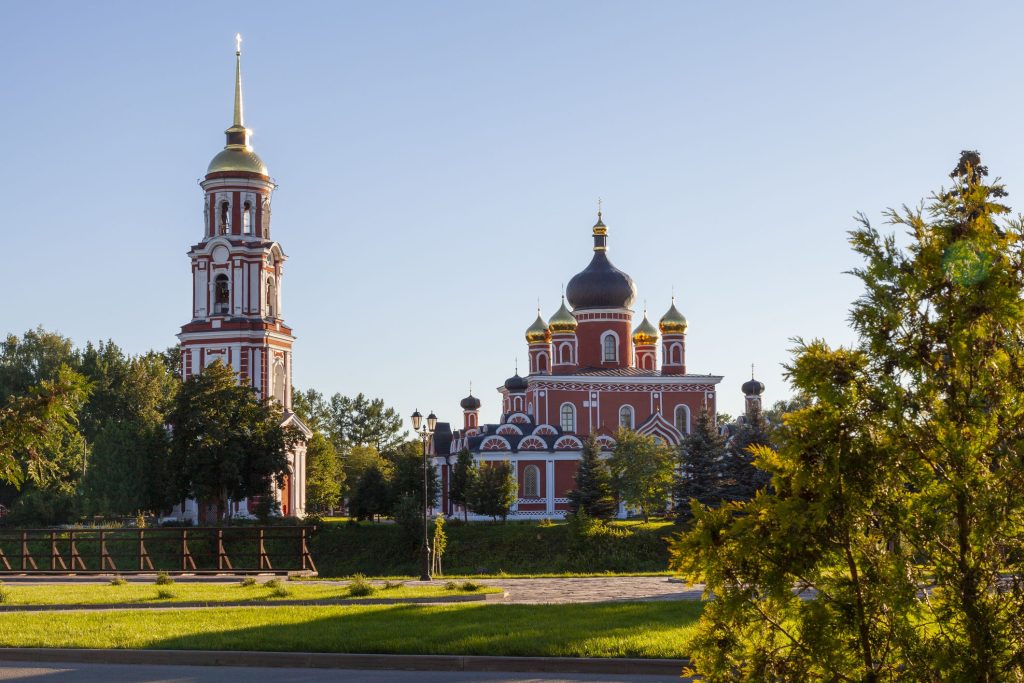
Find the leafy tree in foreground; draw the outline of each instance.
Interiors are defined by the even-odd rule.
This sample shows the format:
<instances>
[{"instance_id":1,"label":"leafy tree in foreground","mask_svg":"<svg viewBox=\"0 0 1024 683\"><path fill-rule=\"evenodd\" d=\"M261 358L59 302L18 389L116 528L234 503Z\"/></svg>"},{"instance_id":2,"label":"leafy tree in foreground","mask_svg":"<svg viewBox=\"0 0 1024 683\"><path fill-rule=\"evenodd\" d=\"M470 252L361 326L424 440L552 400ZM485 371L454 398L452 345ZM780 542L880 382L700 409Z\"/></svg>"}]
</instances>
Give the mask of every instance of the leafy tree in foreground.
<instances>
[{"instance_id":1,"label":"leafy tree in foreground","mask_svg":"<svg viewBox=\"0 0 1024 683\"><path fill-rule=\"evenodd\" d=\"M251 388L239 384L233 371L218 361L188 379L179 392L169 418L172 429L171 450L171 470L176 476L172 490L175 499L194 498L199 501L216 500L219 519L224 516L228 499L238 500L257 496L269 499L273 485L281 486L288 468L287 454L300 436L295 430L281 426L282 414L276 401L261 402Z\"/></svg>"},{"instance_id":2,"label":"leafy tree in foreground","mask_svg":"<svg viewBox=\"0 0 1024 683\"><path fill-rule=\"evenodd\" d=\"M679 464L677 468L673 490L673 499L676 511L682 517L689 517L691 509L689 501L696 501L704 505L717 505L721 500L721 475L726 456L726 448L724 439L720 434L708 409L704 409L699 414L693 432L685 436L679 448Z\"/></svg>"},{"instance_id":3,"label":"leafy tree in foreground","mask_svg":"<svg viewBox=\"0 0 1024 683\"><path fill-rule=\"evenodd\" d=\"M889 222L908 228L908 246L900 247L893 236L883 237L864 220L850 241L866 263L853 272L866 287L850 316L858 335L857 348L832 350L820 342L800 346L787 374L808 405L788 415L777 436L778 452L755 446L759 464L772 474L772 489L748 502L714 510L696 508L696 526L675 544L673 563L689 580L704 580L717 599L709 602L690 652L706 680L1020 680L1024 675L1024 470L1024 411L1020 398L1024 377L1024 233L1020 220L1008 220L1002 185L985 183L986 170L975 152L965 152L953 173L954 188L935 194L925 208L888 212ZM789 591L792 586L815 586L817 599L798 602Z\"/></svg>"},{"instance_id":4,"label":"leafy tree in foreground","mask_svg":"<svg viewBox=\"0 0 1024 683\"><path fill-rule=\"evenodd\" d=\"M390 496L390 488L388 480L378 464L374 464L364 471L357 479L350 492L348 506L350 516L360 519L373 519L377 517L390 514L393 508L393 502Z\"/></svg>"},{"instance_id":5,"label":"leafy tree in foreground","mask_svg":"<svg viewBox=\"0 0 1024 683\"><path fill-rule=\"evenodd\" d=\"M616 446L608 462L615 486L626 505L640 510L646 523L652 513L662 513L669 503L673 480L674 453L670 447L657 441L654 437L621 428L616 435Z\"/></svg>"},{"instance_id":6,"label":"leafy tree in foreground","mask_svg":"<svg viewBox=\"0 0 1024 683\"><path fill-rule=\"evenodd\" d=\"M489 516L495 521L500 517L504 522L512 506L516 502L518 493L518 486L512 475L511 466L506 462L486 462L479 465L473 479L473 485L469 493L469 507L474 513Z\"/></svg>"},{"instance_id":7,"label":"leafy tree in foreground","mask_svg":"<svg viewBox=\"0 0 1024 683\"><path fill-rule=\"evenodd\" d=\"M450 471L449 498L453 504L463 506L464 512L464 518L468 520L468 503L470 492L473 486L476 473L473 456L468 449L464 448L458 453L456 462Z\"/></svg>"},{"instance_id":8,"label":"leafy tree in foreground","mask_svg":"<svg viewBox=\"0 0 1024 683\"><path fill-rule=\"evenodd\" d=\"M335 509L340 504L342 490L345 480L345 473L332 443L319 432L315 432L307 444L306 490L307 494L307 510L314 513L320 513Z\"/></svg>"},{"instance_id":9,"label":"leafy tree in foreground","mask_svg":"<svg viewBox=\"0 0 1024 683\"><path fill-rule=\"evenodd\" d=\"M590 435L584 443L581 459L574 477L575 488L567 493L570 511L575 514L582 510L587 516L597 519L607 519L614 516L618 506L614 496L611 474L607 464L600 457L601 447L594 435Z\"/></svg>"}]
</instances>

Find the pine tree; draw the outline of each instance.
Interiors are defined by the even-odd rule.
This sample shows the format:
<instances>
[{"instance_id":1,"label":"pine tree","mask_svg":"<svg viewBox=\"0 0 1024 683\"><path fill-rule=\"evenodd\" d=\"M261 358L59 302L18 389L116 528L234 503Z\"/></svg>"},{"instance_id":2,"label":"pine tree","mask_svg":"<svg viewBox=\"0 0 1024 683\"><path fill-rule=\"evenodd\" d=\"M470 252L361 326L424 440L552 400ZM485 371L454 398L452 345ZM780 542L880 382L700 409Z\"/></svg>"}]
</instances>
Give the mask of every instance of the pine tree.
<instances>
[{"instance_id":1,"label":"pine tree","mask_svg":"<svg viewBox=\"0 0 1024 683\"><path fill-rule=\"evenodd\" d=\"M575 489L567 493L570 511L575 514L582 510L587 516L597 519L605 519L613 517L616 513L617 505L612 487L611 473L607 465L600 457L600 445L593 433L585 440L580 462L574 477Z\"/></svg>"},{"instance_id":2,"label":"pine tree","mask_svg":"<svg viewBox=\"0 0 1024 683\"><path fill-rule=\"evenodd\" d=\"M706 407L699 414L694 431L684 438L678 450L679 460L673 490L673 496L676 512L681 517L689 517L691 513L690 500L706 505L717 505L721 500L721 472L726 456L725 440L720 434L714 419Z\"/></svg>"},{"instance_id":3,"label":"pine tree","mask_svg":"<svg viewBox=\"0 0 1024 683\"><path fill-rule=\"evenodd\" d=\"M468 497L473 485L475 470L473 457L468 449L464 448L458 454L456 462L450 473L449 497L452 503L463 506L464 517L468 522Z\"/></svg>"},{"instance_id":4,"label":"pine tree","mask_svg":"<svg viewBox=\"0 0 1024 683\"><path fill-rule=\"evenodd\" d=\"M721 500L740 501L751 498L770 481L768 474L754 465L754 451L758 446L771 447L770 428L760 407L755 407L748 412L732 438L720 466L718 496Z\"/></svg>"}]
</instances>

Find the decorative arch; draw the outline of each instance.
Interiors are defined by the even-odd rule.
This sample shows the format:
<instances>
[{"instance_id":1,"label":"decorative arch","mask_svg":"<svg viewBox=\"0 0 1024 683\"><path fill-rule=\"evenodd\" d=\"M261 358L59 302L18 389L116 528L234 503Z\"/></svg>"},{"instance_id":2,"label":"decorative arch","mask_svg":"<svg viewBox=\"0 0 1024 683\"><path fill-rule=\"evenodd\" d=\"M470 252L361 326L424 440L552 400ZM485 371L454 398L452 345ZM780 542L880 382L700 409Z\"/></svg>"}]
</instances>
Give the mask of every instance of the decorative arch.
<instances>
[{"instance_id":1,"label":"decorative arch","mask_svg":"<svg viewBox=\"0 0 1024 683\"><path fill-rule=\"evenodd\" d=\"M546 373L548 370L548 354L545 352L539 352L536 357L537 371L540 373Z\"/></svg>"},{"instance_id":2,"label":"decorative arch","mask_svg":"<svg viewBox=\"0 0 1024 683\"><path fill-rule=\"evenodd\" d=\"M679 342L675 342L670 345L669 352L670 364L677 365L682 365L682 346Z\"/></svg>"},{"instance_id":3,"label":"decorative arch","mask_svg":"<svg viewBox=\"0 0 1024 683\"><path fill-rule=\"evenodd\" d=\"M659 413L655 412L644 423L637 427L636 431L639 433L660 438L666 443L672 445L677 445L680 443L682 436L678 430Z\"/></svg>"},{"instance_id":4,"label":"decorative arch","mask_svg":"<svg viewBox=\"0 0 1024 683\"><path fill-rule=\"evenodd\" d=\"M679 404L674 411L674 425L677 431L682 435L690 434L691 429L691 413L689 407L684 404Z\"/></svg>"},{"instance_id":5,"label":"decorative arch","mask_svg":"<svg viewBox=\"0 0 1024 683\"><path fill-rule=\"evenodd\" d=\"M612 330L608 330L601 334L601 354L602 362L618 362L619 358L619 339L617 333Z\"/></svg>"},{"instance_id":6,"label":"decorative arch","mask_svg":"<svg viewBox=\"0 0 1024 683\"><path fill-rule=\"evenodd\" d=\"M277 318L277 288L275 279L272 275L267 277L266 288L267 317L272 318Z\"/></svg>"},{"instance_id":7,"label":"decorative arch","mask_svg":"<svg viewBox=\"0 0 1024 683\"><path fill-rule=\"evenodd\" d=\"M273 397L281 406L285 406L285 397L287 386L285 368L283 360L277 360L274 365L273 372Z\"/></svg>"},{"instance_id":8,"label":"decorative arch","mask_svg":"<svg viewBox=\"0 0 1024 683\"><path fill-rule=\"evenodd\" d=\"M506 424L528 424L530 420L529 416L524 413L520 412L515 412L510 414L506 420ZM522 434L521 430L519 433Z\"/></svg>"},{"instance_id":9,"label":"decorative arch","mask_svg":"<svg viewBox=\"0 0 1024 683\"><path fill-rule=\"evenodd\" d=\"M538 466L531 464L525 466L523 471L522 488L522 497L527 498L540 498L540 470Z\"/></svg>"},{"instance_id":10,"label":"decorative arch","mask_svg":"<svg viewBox=\"0 0 1024 683\"><path fill-rule=\"evenodd\" d=\"M214 294L213 311L215 315L227 315L230 311L230 280L227 274L221 273L214 278Z\"/></svg>"},{"instance_id":11,"label":"decorative arch","mask_svg":"<svg viewBox=\"0 0 1024 683\"><path fill-rule=\"evenodd\" d=\"M496 430L496 434L505 435L522 436L523 434L522 430L513 424L506 423L502 425Z\"/></svg>"},{"instance_id":12,"label":"decorative arch","mask_svg":"<svg viewBox=\"0 0 1024 683\"><path fill-rule=\"evenodd\" d=\"M528 436L518 443L518 448L520 451L525 450L547 450L547 444L541 439L535 436Z\"/></svg>"},{"instance_id":13,"label":"decorative arch","mask_svg":"<svg viewBox=\"0 0 1024 683\"><path fill-rule=\"evenodd\" d=\"M601 447L602 450L614 450L616 443L615 439L609 436L605 435L597 436L597 441Z\"/></svg>"},{"instance_id":14,"label":"decorative arch","mask_svg":"<svg viewBox=\"0 0 1024 683\"><path fill-rule=\"evenodd\" d=\"M559 346L559 364L574 364L572 343L568 342L562 342Z\"/></svg>"},{"instance_id":15,"label":"decorative arch","mask_svg":"<svg viewBox=\"0 0 1024 683\"><path fill-rule=\"evenodd\" d=\"M574 436L568 435L564 435L555 442L554 447L555 450L577 450L582 449L583 445L581 440Z\"/></svg>"},{"instance_id":16,"label":"decorative arch","mask_svg":"<svg viewBox=\"0 0 1024 683\"><path fill-rule=\"evenodd\" d=\"M505 438L496 435L492 435L483 440L479 450L488 451L512 450L509 443Z\"/></svg>"},{"instance_id":17,"label":"decorative arch","mask_svg":"<svg viewBox=\"0 0 1024 683\"><path fill-rule=\"evenodd\" d=\"M545 436L553 436L558 434L557 430L550 425L543 424L538 426L533 430L532 434L536 435Z\"/></svg>"}]
</instances>

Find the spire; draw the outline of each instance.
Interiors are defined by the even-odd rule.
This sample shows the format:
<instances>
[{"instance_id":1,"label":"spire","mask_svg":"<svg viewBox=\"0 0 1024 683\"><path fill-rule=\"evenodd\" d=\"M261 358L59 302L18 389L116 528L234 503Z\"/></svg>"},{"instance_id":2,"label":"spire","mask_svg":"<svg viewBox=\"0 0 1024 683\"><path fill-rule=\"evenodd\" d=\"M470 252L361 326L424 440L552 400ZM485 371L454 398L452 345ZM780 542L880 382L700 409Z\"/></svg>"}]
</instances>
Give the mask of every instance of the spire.
<instances>
[{"instance_id":1,"label":"spire","mask_svg":"<svg viewBox=\"0 0 1024 683\"><path fill-rule=\"evenodd\" d=\"M597 222L593 225L594 251L603 251L607 250L607 228L603 221L602 200L598 197L598 203Z\"/></svg>"},{"instance_id":2,"label":"spire","mask_svg":"<svg viewBox=\"0 0 1024 683\"><path fill-rule=\"evenodd\" d=\"M236 34L235 38L236 42L236 68L235 87L234 110L233 127L244 127L242 90L242 84L240 62L240 56L241 52L240 48L242 39L240 34Z\"/></svg>"},{"instance_id":3,"label":"spire","mask_svg":"<svg viewBox=\"0 0 1024 683\"><path fill-rule=\"evenodd\" d=\"M241 35L236 33L236 66L233 119L232 126L225 131L227 139L226 148L243 149L251 150L249 141L250 131L244 126L242 85L240 59L241 51Z\"/></svg>"}]
</instances>

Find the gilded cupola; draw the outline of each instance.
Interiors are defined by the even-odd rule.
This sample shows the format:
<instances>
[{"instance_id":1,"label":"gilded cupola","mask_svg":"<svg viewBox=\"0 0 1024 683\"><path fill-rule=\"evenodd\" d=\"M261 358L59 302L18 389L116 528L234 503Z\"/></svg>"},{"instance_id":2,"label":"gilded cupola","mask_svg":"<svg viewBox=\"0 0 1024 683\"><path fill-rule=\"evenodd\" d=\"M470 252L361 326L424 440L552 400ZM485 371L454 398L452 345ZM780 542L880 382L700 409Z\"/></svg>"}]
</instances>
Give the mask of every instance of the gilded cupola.
<instances>
[{"instance_id":1,"label":"gilded cupola","mask_svg":"<svg viewBox=\"0 0 1024 683\"><path fill-rule=\"evenodd\" d=\"M528 343L542 343L550 341L550 334L547 323L545 322L538 308L537 317L533 324L526 330L525 336Z\"/></svg>"},{"instance_id":2,"label":"gilded cupola","mask_svg":"<svg viewBox=\"0 0 1024 683\"><path fill-rule=\"evenodd\" d=\"M240 52L241 36L236 34L236 67L233 124L226 131L226 147L212 159L207 170L207 174L230 172L252 173L268 177L268 169L258 155L254 152L250 143L251 130L247 129L244 124L241 70L240 65Z\"/></svg>"},{"instance_id":3,"label":"gilded cupola","mask_svg":"<svg viewBox=\"0 0 1024 683\"><path fill-rule=\"evenodd\" d=\"M659 336L658 329L650 322L645 309L642 321L632 333L632 340L635 345L639 346L656 344Z\"/></svg>"},{"instance_id":4,"label":"gilded cupola","mask_svg":"<svg viewBox=\"0 0 1024 683\"><path fill-rule=\"evenodd\" d=\"M663 334L685 334L688 324L684 316L675 306L675 300L673 296L670 308L661 318L659 324L659 328Z\"/></svg>"},{"instance_id":5,"label":"gilded cupola","mask_svg":"<svg viewBox=\"0 0 1024 683\"><path fill-rule=\"evenodd\" d=\"M578 323L576 318L566 305L565 296L562 296L561 305L554 315L549 319L548 328L552 334L559 333L575 333Z\"/></svg>"}]
</instances>

